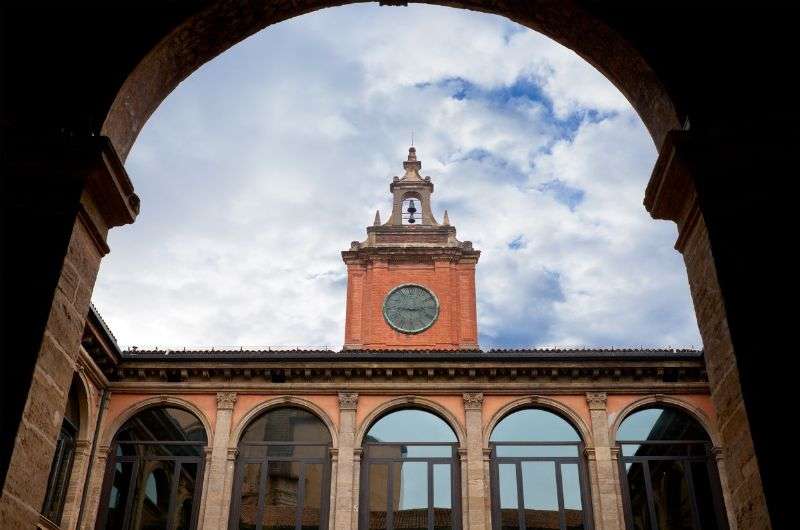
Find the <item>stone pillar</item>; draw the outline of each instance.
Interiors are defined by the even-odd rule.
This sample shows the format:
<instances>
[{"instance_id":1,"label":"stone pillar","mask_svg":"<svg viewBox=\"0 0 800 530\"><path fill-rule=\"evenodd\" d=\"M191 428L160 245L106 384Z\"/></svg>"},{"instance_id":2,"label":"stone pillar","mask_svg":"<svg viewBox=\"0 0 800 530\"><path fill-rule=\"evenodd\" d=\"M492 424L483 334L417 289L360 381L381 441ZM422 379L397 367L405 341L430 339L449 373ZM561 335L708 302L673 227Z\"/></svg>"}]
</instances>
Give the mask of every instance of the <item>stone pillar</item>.
<instances>
[{"instance_id":1,"label":"stone pillar","mask_svg":"<svg viewBox=\"0 0 800 530\"><path fill-rule=\"evenodd\" d=\"M335 508L332 514L334 520L333 524L334 530L356 530L358 521L357 506L356 500L358 493L354 488L354 450L358 393L339 393L338 399L339 405L338 460L336 474L336 499Z\"/></svg>"},{"instance_id":2,"label":"stone pillar","mask_svg":"<svg viewBox=\"0 0 800 530\"><path fill-rule=\"evenodd\" d=\"M0 373L3 408L0 455L0 481L4 481L0 502L0 528L33 528L37 524L59 431L100 260L109 250L106 241L107 232L112 227L133 222L138 211L138 199L124 169L108 139L104 137L88 137L81 139L61 139L51 145L41 143L15 147L4 162L6 182L10 185L3 197L8 222L6 247L15 251L6 261L5 273L14 280L4 295L5 307L14 309L3 313L4 327L11 331L3 337L6 355Z\"/></svg>"},{"instance_id":3,"label":"stone pillar","mask_svg":"<svg viewBox=\"0 0 800 530\"><path fill-rule=\"evenodd\" d=\"M73 530L77 524L77 519L83 492L83 487L87 478L86 474L90 456L91 448L91 440L78 440L75 447L70 481L67 491L64 503L64 508L61 520L59 526L62 530Z\"/></svg>"},{"instance_id":4,"label":"stone pillar","mask_svg":"<svg viewBox=\"0 0 800 530\"><path fill-rule=\"evenodd\" d=\"M704 350L712 401L716 410L722 449L729 464L727 482L738 527L756 530L772 528L760 468L769 469L775 485L770 492L777 506L787 491L782 484L793 477L777 478L785 472L784 458L772 445L785 437L784 424L773 420L768 412L783 398L782 391L793 383L791 370L777 371L763 361L763 352L774 350L764 343L772 338L764 329L786 329L772 320L775 311L767 311L770 288L759 288L763 277L774 284L784 278L762 257L774 253L768 244L771 227L761 219L772 218L770 204L764 204L764 192L751 186L752 175L769 174L770 161L777 158L771 140L764 145L745 135L735 138L724 138L688 131L671 131L666 137L646 192L645 205L653 218L676 221L679 233L675 247L684 257ZM750 426L756 420L762 441L757 454ZM733 322L729 327L729 313L736 317L738 340L735 345ZM771 515L775 518L787 517L789 510L777 510ZM721 280L724 272L728 288L723 290ZM750 390L745 401L744 386ZM752 215L755 211L771 214Z\"/></svg>"},{"instance_id":5,"label":"stone pillar","mask_svg":"<svg viewBox=\"0 0 800 530\"><path fill-rule=\"evenodd\" d=\"M593 446L586 448L595 524L596 530L624 530L624 522L621 493L616 450L611 447L607 407L606 408L607 397L605 392L587 392L586 397L590 415Z\"/></svg>"},{"instance_id":6,"label":"stone pillar","mask_svg":"<svg viewBox=\"0 0 800 530\"><path fill-rule=\"evenodd\" d=\"M203 493L205 508L200 530L214 530L226 528L227 522L225 518L226 508L229 498L226 478L228 463L228 450L233 409L238 395L233 392L218 392L217 397L217 411L210 460L206 473L207 477L205 489Z\"/></svg>"},{"instance_id":7,"label":"stone pillar","mask_svg":"<svg viewBox=\"0 0 800 530\"><path fill-rule=\"evenodd\" d=\"M107 470L108 458L110 454L110 445L98 446L91 474L87 479L90 483L86 493L87 498L85 499L84 511L80 523L80 530L89 530L94 529L99 508L104 480Z\"/></svg>"},{"instance_id":8,"label":"stone pillar","mask_svg":"<svg viewBox=\"0 0 800 530\"><path fill-rule=\"evenodd\" d=\"M462 504L462 509L467 510L469 530L485 530L487 526L486 497L485 492L484 469L483 432L483 420L482 415L483 393L463 393L466 422L466 448L467 458L466 473L467 495Z\"/></svg>"}]
</instances>

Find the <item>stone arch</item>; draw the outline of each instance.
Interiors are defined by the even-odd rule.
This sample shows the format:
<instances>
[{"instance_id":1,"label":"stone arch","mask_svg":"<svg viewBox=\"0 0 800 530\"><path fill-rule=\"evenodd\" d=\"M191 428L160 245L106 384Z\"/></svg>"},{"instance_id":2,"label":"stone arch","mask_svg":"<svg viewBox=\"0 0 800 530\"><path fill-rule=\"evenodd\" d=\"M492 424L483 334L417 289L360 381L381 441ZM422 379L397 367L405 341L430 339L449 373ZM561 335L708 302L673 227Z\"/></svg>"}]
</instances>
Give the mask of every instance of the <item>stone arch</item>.
<instances>
[{"instance_id":1,"label":"stone arch","mask_svg":"<svg viewBox=\"0 0 800 530\"><path fill-rule=\"evenodd\" d=\"M282 397L273 398L258 404L249 410L238 422L234 428L229 439L229 449L233 449L237 448L240 439L245 430L255 419L268 410L284 407L291 407L303 409L315 415L327 428L331 437L331 447L334 449L338 448L338 443L337 430L329 415L320 407L316 404L303 398L292 396L280 396Z\"/></svg>"},{"instance_id":2,"label":"stone arch","mask_svg":"<svg viewBox=\"0 0 800 530\"><path fill-rule=\"evenodd\" d=\"M73 373L73 383L77 382L79 390L79 416L80 422L77 436L77 440L82 441L90 440L94 433L91 428L95 423L92 417L92 411L95 405L93 397L92 386L88 379L84 370L79 366L77 370Z\"/></svg>"},{"instance_id":3,"label":"stone arch","mask_svg":"<svg viewBox=\"0 0 800 530\"><path fill-rule=\"evenodd\" d=\"M555 414L569 423L576 431L586 447L593 447L593 441L590 430L584 421L576 411L564 404L554 399L542 396L529 396L512 401L507 404L496 412L485 426L483 433L483 447L488 448L491 435L494 429L500 421L514 412L525 409L541 409Z\"/></svg>"},{"instance_id":4,"label":"stone arch","mask_svg":"<svg viewBox=\"0 0 800 530\"><path fill-rule=\"evenodd\" d=\"M392 399L376 407L366 416L357 430L355 440L354 447L361 447L365 436L372 426L381 418L394 411L405 409L417 409L432 413L444 421L454 432L461 448L466 446L466 430L462 424L451 411L432 400L416 396L407 395Z\"/></svg>"},{"instance_id":5,"label":"stone arch","mask_svg":"<svg viewBox=\"0 0 800 530\"><path fill-rule=\"evenodd\" d=\"M214 433L209 420L203 411L193 403L184 399L176 397L163 395L148 398L131 405L114 418L104 430L100 440L99 446L105 448L110 448L115 436L121 427L130 419L138 413L149 408L161 406L172 406L183 409L195 415L200 421L205 429L207 440L207 447L213 447L213 437Z\"/></svg>"},{"instance_id":6,"label":"stone arch","mask_svg":"<svg viewBox=\"0 0 800 530\"><path fill-rule=\"evenodd\" d=\"M351 3L356 0L301 0L297 2L268 2L264 0L252 0L248 2L227 2L219 0L205 5L163 36L160 41L142 57L121 84L103 119L101 134L109 137L123 162L145 122L158 106L179 83L204 64L251 35L273 24L320 9ZM573 0L538 2L533 6L526 3L505 4L480 0L426 0L422 3L468 9L500 15L545 35L572 50L607 77L630 102L645 124L659 149L669 129L680 129L685 118L661 79L631 42L600 17Z\"/></svg>"},{"instance_id":7,"label":"stone arch","mask_svg":"<svg viewBox=\"0 0 800 530\"><path fill-rule=\"evenodd\" d=\"M721 445L720 439L711 419L698 407L686 401L671 396L661 395L652 395L637 400L623 408L617 415L610 427L609 439L611 447L615 445L619 428L624 420L633 413L653 405L657 406L661 405L678 409L686 413L700 424L709 436L715 448Z\"/></svg>"}]
</instances>

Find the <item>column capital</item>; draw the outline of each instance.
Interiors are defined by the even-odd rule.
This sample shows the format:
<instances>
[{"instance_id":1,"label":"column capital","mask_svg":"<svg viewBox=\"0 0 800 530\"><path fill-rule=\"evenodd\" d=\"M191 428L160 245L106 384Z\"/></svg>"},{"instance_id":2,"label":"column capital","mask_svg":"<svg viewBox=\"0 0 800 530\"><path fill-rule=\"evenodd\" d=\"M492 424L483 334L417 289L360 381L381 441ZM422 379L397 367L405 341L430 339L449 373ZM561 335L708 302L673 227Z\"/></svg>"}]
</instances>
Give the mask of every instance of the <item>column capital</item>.
<instances>
[{"instance_id":1,"label":"column capital","mask_svg":"<svg viewBox=\"0 0 800 530\"><path fill-rule=\"evenodd\" d=\"M589 410L606 410L607 398L607 392L586 392L586 398Z\"/></svg>"},{"instance_id":2,"label":"column capital","mask_svg":"<svg viewBox=\"0 0 800 530\"><path fill-rule=\"evenodd\" d=\"M239 449L237 448L228 448L227 451L227 460L229 461L235 461L239 453Z\"/></svg>"},{"instance_id":3,"label":"column capital","mask_svg":"<svg viewBox=\"0 0 800 530\"><path fill-rule=\"evenodd\" d=\"M471 392L467 393L463 393L463 399L465 410L482 410L483 400L484 402L484 397L483 393L477 392Z\"/></svg>"},{"instance_id":4,"label":"column capital","mask_svg":"<svg viewBox=\"0 0 800 530\"><path fill-rule=\"evenodd\" d=\"M596 451L594 447L585 447L583 451L584 453L584 457L588 460L593 461L591 460L596 460Z\"/></svg>"},{"instance_id":5,"label":"column capital","mask_svg":"<svg viewBox=\"0 0 800 530\"><path fill-rule=\"evenodd\" d=\"M341 392L338 394L339 410L356 410L358 402L358 393Z\"/></svg>"},{"instance_id":6,"label":"column capital","mask_svg":"<svg viewBox=\"0 0 800 530\"><path fill-rule=\"evenodd\" d=\"M237 399L237 394L234 392L219 392L216 394L217 406L217 410L232 410Z\"/></svg>"}]
</instances>

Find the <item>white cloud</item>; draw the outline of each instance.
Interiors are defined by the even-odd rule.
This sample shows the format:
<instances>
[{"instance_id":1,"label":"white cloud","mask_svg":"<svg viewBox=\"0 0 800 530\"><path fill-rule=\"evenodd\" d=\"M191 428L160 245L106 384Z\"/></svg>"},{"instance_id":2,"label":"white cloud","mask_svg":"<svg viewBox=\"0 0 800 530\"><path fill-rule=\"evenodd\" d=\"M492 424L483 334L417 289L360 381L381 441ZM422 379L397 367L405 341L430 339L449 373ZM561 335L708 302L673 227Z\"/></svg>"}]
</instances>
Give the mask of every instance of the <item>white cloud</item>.
<instances>
[{"instance_id":1,"label":"white cloud","mask_svg":"<svg viewBox=\"0 0 800 530\"><path fill-rule=\"evenodd\" d=\"M471 239L483 253L478 268L479 324L484 344L699 345L684 268L674 249L675 226L650 220L640 202L655 156L651 139L625 100L606 79L570 51L544 37L498 17L425 5L393 10L363 5L332 9L297 18L253 36L193 74L162 104L140 135L127 164L144 204L139 221L110 234L112 252L103 263L94 299L122 344L173 346L248 345L340 347L342 341L346 274L338 252L363 235L377 208L388 214L390 176L398 173L413 128L424 170L436 183L435 214L447 207L461 239ZM357 23L360 31L341 31Z\"/></svg>"}]
</instances>

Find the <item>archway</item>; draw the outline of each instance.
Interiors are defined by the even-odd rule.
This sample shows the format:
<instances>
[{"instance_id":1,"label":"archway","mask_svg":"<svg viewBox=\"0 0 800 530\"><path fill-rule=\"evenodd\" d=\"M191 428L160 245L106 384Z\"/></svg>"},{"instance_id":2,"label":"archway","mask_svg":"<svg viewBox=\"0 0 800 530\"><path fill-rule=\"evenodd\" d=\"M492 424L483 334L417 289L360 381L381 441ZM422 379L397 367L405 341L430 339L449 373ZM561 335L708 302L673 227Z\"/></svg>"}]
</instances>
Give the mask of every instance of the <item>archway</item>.
<instances>
[{"instance_id":1,"label":"archway","mask_svg":"<svg viewBox=\"0 0 800 530\"><path fill-rule=\"evenodd\" d=\"M140 410L126 421L115 434L111 445L96 525L98 529L112 530L118 528L134 529L163 528L170 530L193 529L197 524L203 476L204 452L208 439L206 428L200 418L182 408L167 406L153 406Z\"/></svg>"},{"instance_id":2,"label":"archway","mask_svg":"<svg viewBox=\"0 0 800 530\"><path fill-rule=\"evenodd\" d=\"M303 408L289 405L269 408L247 423L238 442L238 453L230 516L230 529L260 529L293 528L297 530L325 530L327 526L329 508L331 467L330 452L332 437L328 426L316 415Z\"/></svg>"},{"instance_id":3,"label":"archway","mask_svg":"<svg viewBox=\"0 0 800 530\"><path fill-rule=\"evenodd\" d=\"M645 405L623 418L616 432L617 445L620 450L620 474L622 482L626 522L628 529L682 528L698 530L726 530L728 525L711 438L704 427L686 411L674 406Z\"/></svg>"},{"instance_id":4,"label":"archway","mask_svg":"<svg viewBox=\"0 0 800 530\"><path fill-rule=\"evenodd\" d=\"M583 454L583 441L575 427L557 414L543 409L522 408L508 414L495 425L490 438L491 492L493 529L555 528L581 530L592 527L588 483Z\"/></svg>"},{"instance_id":5,"label":"archway","mask_svg":"<svg viewBox=\"0 0 800 530\"><path fill-rule=\"evenodd\" d=\"M253 33L289 18L320 9L354 2L323 0L306 0L297 4L254 2L247 6L230 3L214 3L184 21L145 55L122 84L103 122L101 133L109 137L123 161L144 124L155 109L180 82L202 65ZM504 16L551 38L576 52L610 79L629 100L647 126L657 147L661 145L669 130L680 128L683 120L677 106L656 74L637 50L605 22L576 2L554 2L550 4L502 6L495 4L488 5L480 0L469 0L465 2L424 2L439 5L470 9Z\"/></svg>"}]
</instances>

